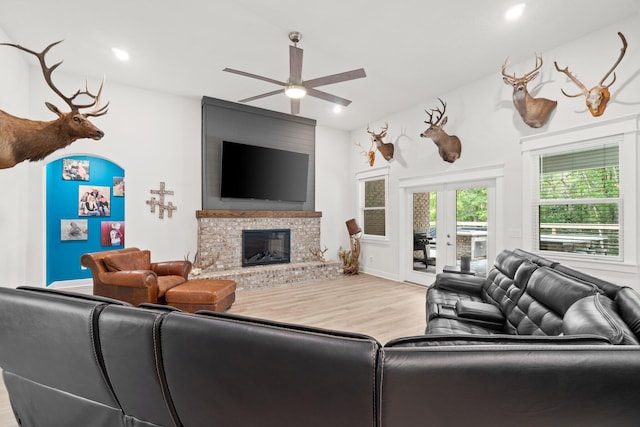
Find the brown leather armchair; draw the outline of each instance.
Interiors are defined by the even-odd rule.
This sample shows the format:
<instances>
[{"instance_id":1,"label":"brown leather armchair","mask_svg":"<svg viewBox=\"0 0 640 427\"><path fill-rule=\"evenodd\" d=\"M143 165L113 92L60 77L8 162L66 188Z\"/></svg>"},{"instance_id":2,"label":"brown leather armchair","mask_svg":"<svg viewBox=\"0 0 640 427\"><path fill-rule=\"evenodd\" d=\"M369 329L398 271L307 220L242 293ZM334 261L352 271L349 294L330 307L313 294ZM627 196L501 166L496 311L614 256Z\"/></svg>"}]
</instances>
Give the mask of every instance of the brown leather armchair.
<instances>
[{"instance_id":1,"label":"brown leather armchair","mask_svg":"<svg viewBox=\"0 0 640 427\"><path fill-rule=\"evenodd\" d=\"M128 302L136 306L143 303L165 304L164 296L167 290L186 282L192 267L191 262L186 260L180 261L150 262L150 251L136 248L127 248L116 250L82 254L80 261L82 265L91 269L93 278L93 294Z\"/></svg>"}]
</instances>

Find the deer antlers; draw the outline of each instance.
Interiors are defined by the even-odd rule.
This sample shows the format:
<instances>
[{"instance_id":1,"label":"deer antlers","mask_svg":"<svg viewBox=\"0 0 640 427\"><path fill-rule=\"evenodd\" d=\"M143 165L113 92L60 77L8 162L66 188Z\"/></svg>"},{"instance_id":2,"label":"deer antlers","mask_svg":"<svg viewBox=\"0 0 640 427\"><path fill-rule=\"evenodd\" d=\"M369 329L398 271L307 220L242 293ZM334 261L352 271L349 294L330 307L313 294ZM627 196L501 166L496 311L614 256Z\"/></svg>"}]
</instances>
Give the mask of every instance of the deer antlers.
<instances>
[{"instance_id":1,"label":"deer antlers","mask_svg":"<svg viewBox=\"0 0 640 427\"><path fill-rule=\"evenodd\" d=\"M430 109L430 111L425 110L425 111L429 117L429 121L425 121L425 123L430 125L433 126L438 126L444 115L446 111L446 104L442 99L438 97L438 99L442 105L443 106L443 110L441 111L439 107L434 109ZM433 114L437 112L438 114L439 112L439 116L437 116L437 120L433 123ZM446 124L446 117L445 120L442 124L442 125Z\"/></svg>"},{"instance_id":2,"label":"deer antlers","mask_svg":"<svg viewBox=\"0 0 640 427\"><path fill-rule=\"evenodd\" d=\"M376 133L370 130L369 126L367 126L367 132L371 135L373 139L380 140L385 137L388 129L388 123L385 122L385 125L379 133Z\"/></svg>"},{"instance_id":3,"label":"deer antlers","mask_svg":"<svg viewBox=\"0 0 640 427\"><path fill-rule=\"evenodd\" d=\"M535 68L531 71L525 74L521 78L517 78L515 72L512 76L506 73L506 68L508 65L508 56L505 60L502 66L502 75L507 79L509 79L509 84L514 84L517 80L521 80L527 83L532 80L537 76L537 73L541 68L543 64L542 57L541 55L536 53L535 56L536 60L536 64Z\"/></svg>"},{"instance_id":4,"label":"deer antlers","mask_svg":"<svg viewBox=\"0 0 640 427\"><path fill-rule=\"evenodd\" d=\"M620 54L618 58L611 68L607 72L597 85L589 89L570 72L567 66L562 70L554 60L555 67L559 72L563 73L577 85L581 89L581 93L573 95L568 94L562 88L561 90L564 95L568 97L576 97L582 95L586 96L586 104L593 116L598 116L602 115L610 98L610 94L608 88L615 82L616 78L615 69L619 64L626 53L627 45L626 39L622 33L618 31L617 35L621 38L623 46L620 50ZM607 85L603 84L610 75L613 73L613 80Z\"/></svg>"},{"instance_id":5,"label":"deer antlers","mask_svg":"<svg viewBox=\"0 0 640 427\"><path fill-rule=\"evenodd\" d=\"M62 42L62 40L49 44L42 52L36 52L17 44L7 43L0 43L0 45L4 45L11 46L23 51L31 54L37 57L41 66L44 76L46 82L51 89L66 102L73 112L79 112L80 109L95 107L90 111L82 114L85 116L97 117L106 114L108 110L109 102L102 107L99 107L101 95L104 83L104 78L101 84L97 94L93 94L89 91L87 82L86 82L84 91L78 90L73 96L69 97L65 96L54 84L51 78L52 73L57 67L61 65L63 61L57 63L50 67L46 66L45 57L51 48ZM86 95L94 101L87 104L75 104L74 101L80 95ZM48 103L45 103L49 109L55 112L55 107Z\"/></svg>"}]
</instances>

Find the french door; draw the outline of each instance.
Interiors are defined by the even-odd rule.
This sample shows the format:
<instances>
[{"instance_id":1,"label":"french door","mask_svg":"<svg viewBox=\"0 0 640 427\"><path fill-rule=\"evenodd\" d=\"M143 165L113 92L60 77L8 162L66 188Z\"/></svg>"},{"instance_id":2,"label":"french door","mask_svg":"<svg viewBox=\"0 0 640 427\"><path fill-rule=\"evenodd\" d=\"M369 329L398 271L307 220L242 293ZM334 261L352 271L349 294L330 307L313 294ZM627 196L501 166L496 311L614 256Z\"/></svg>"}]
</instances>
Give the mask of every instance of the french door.
<instances>
[{"instance_id":1,"label":"french door","mask_svg":"<svg viewBox=\"0 0 640 427\"><path fill-rule=\"evenodd\" d=\"M405 249L409 255L405 257L405 280L416 283L428 285L433 282L436 274L450 267L459 267L463 258L469 261L470 268L477 276L485 276L489 266L492 265L495 248L495 196L496 181L491 179L411 187L406 188L407 216L405 235L411 235Z\"/></svg>"}]
</instances>

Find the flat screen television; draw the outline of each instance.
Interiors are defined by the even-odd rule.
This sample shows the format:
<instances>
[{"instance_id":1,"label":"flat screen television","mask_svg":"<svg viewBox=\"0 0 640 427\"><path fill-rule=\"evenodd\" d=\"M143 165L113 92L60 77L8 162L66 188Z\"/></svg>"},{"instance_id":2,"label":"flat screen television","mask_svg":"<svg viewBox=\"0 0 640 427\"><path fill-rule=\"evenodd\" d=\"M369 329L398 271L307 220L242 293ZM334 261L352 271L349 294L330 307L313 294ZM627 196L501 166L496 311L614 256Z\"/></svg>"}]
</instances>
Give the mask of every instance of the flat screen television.
<instances>
[{"instance_id":1,"label":"flat screen television","mask_svg":"<svg viewBox=\"0 0 640 427\"><path fill-rule=\"evenodd\" d=\"M244 198L296 202L305 202L307 198L307 187L309 163L309 155L302 153L263 147L227 141L223 141L222 148L221 183L221 198Z\"/></svg>"}]
</instances>

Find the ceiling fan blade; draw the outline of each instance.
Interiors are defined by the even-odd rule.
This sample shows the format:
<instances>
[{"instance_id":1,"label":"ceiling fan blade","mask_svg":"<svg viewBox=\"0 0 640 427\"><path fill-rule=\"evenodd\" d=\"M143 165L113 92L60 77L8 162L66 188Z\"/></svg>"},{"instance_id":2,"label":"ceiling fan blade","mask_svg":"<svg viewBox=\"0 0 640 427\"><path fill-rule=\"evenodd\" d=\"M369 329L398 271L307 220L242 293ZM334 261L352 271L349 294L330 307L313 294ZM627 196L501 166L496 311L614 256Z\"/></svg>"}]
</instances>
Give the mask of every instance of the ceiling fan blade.
<instances>
[{"instance_id":1,"label":"ceiling fan blade","mask_svg":"<svg viewBox=\"0 0 640 427\"><path fill-rule=\"evenodd\" d=\"M282 86L286 86L286 83L282 82L276 80L261 76L237 70L228 68L224 68L223 71L232 73L261 80L273 83Z\"/></svg>"},{"instance_id":2,"label":"ceiling fan blade","mask_svg":"<svg viewBox=\"0 0 640 427\"><path fill-rule=\"evenodd\" d=\"M262 94L247 98L239 100L238 102L243 103L249 102L255 100L274 95L283 93L284 91L283 89L279 89L274 91Z\"/></svg>"},{"instance_id":3,"label":"ceiling fan blade","mask_svg":"<svg viewBox=\"0 0 640 427\"><path fill-rule=\"evenodd\" d=\"M302 75L301 77L303 58L303 49L293 46L289 46L290 66L290 79L292 83L298 83L302 81Z\"/></svg>"},{"instance_id":4,"label":"ceiling fan blade","mask_svg":"<svg viewBox=\"0 0 640 427\"><path fill-rule=\"evenodd\" d=\"M291 102L291 114L296 115L300 113L300 99L293 99L292 97Z\"/></svg>"},{"instance_id":5,"label":"ceiling fan blade","mask_svg":"<svg viewBox=\"0 0 640 427\"><path fill-rule=\"evenodd\" d=\"M360 68L355 70L350 71L327 76L309 80L303 82L303 85L308 88L310 88L351 80L366 77L365 69Z\"/></svg>"},{"instance_id":6,"label":"ceiling fan blade","mask_svg":"<svg viewBox=\"0 0 640 427\"><path fill-rule=\"evenodd\" d=\"M337 104L347 107L352 101L343 98L315 89L311 88L307 88L307 95L308 95L331 102Z\"/></svg>"}]
</instances>

